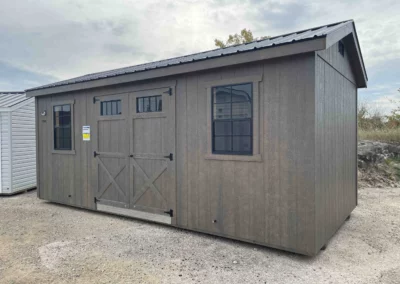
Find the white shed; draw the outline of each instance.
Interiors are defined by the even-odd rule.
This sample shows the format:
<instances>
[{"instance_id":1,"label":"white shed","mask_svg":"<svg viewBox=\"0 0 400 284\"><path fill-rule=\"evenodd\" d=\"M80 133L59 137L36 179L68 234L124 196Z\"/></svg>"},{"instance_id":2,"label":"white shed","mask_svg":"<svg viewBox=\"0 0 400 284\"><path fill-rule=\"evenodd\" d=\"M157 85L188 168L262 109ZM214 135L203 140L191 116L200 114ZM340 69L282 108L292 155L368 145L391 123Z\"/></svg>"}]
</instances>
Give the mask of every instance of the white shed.
<instances>
[{"instance_id":1,"label":"white shed","mask_svg":"<svg viewBox=\"0 0 400 284\"><path fill-rule=\"evenodd\" d=\"M27 98L24 92L0 92L0 185L0 195L7 195L26 190L31 189L36 187L36 148L35 125L35 102L34 98Z\"/></svg>"}]
</instances>

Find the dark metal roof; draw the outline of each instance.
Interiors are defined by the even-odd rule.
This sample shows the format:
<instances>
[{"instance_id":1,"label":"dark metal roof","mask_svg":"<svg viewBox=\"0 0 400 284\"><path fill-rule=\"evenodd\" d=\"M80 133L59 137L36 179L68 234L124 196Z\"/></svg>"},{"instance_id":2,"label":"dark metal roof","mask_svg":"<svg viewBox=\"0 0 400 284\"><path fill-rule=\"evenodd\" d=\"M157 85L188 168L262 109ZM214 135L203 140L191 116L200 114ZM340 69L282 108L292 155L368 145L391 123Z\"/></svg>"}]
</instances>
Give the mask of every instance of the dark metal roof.
<instances>
[{"instance_id":1,"label":"dark metal roof","mask_svg":"<svg viewBox=\"0 0 400 284\"><path fill-rule=\"evenodd\" d=\"M238 45L227 47L179 57L148 63L122 68L102 72L94 73L37 87L26 90L31 91L36 90L71 84L101 79L127 74L172 66L204 60L246 52L293 43L301 41L310 40L322 37L325 37L330 33L353 21L350 20L327 25L304 30L273 37L266 39Z\"/></svg>"}]
</instances>

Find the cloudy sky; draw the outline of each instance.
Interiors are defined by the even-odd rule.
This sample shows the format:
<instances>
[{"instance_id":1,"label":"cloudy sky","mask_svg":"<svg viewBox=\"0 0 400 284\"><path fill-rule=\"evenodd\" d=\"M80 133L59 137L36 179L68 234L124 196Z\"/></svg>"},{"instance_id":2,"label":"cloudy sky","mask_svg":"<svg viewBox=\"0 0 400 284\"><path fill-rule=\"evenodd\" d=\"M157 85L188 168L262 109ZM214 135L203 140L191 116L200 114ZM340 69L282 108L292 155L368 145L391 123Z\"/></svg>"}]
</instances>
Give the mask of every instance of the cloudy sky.
<instances>
[{"instance_id":1,"label":"cloudy sky","mask_svg":"<svg viewBox=\"0 0 400 284\"><path fill-rule=\"evenodd\" d=\"M239 32L243 27L252 30L255 36L271 35L271 36L354 18L369 78L369 88L359 91L359 100L368 103L381 110L387 112L394 106L393 100L400 100L400 52L400 1L396 0L337 0L333 1L313 0L294 1L290 0L175 0L52 0L18 1L0 0L0 90L20 90L90 73L198 52L214 48L214 38L225 39L228 34Z\"/></svg>"}]
</instances>

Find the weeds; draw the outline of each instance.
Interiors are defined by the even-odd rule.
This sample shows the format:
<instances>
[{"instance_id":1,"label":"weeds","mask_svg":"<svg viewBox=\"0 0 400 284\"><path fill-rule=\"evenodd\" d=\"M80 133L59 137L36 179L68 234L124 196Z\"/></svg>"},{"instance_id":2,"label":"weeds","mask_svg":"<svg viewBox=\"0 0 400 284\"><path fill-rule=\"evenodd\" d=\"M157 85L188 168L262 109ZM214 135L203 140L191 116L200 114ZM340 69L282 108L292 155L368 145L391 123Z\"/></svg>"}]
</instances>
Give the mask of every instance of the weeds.
<instances>
[{"instance_id":1,"label":"weeds","mask_svg":"<svg viewBox=\"0 0 400 284\"><path fill-rule=\"evenodd\" d=\"M368 140L386 142L399 144L400 142L400 128L392 129L388 128L390 129L373 129L369 130L359 129L358 131L359 139L362 140Z\"/></svg>"},{"instance_id":2,"label":"weeds","mask_svg":"<svg viewBox=\"0 0 400 284\"><path fill-rule=\"evenodd\" d=\"M358 120L358 134L360 140L368 140L385 142L394 143L400 144L400 106L391 111L390 115L382 115L379 111L371 109L371 107L364 104L360 104L358 108L357 118Z\"/></svg>"}]
</instances>

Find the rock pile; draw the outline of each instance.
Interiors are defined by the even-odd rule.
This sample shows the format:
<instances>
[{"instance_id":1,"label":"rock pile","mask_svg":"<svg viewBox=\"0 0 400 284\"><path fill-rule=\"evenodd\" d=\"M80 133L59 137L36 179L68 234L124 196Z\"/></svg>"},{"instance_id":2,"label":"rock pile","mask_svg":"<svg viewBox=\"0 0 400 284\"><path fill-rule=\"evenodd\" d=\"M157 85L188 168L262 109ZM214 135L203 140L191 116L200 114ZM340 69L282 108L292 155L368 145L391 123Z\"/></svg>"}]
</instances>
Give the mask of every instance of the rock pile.
<instances>
[{"instance_id":1,"label":"rock pile","mask_svg":"<svg viewBox=\"0 0 400 284\"><path fill-rule=\"evenodd\" d=\"M398 145L373 141L360 141L358 144L358 170L359 187L396 187L400 186L400 146Z\"/></svg>"}]
</instances>

